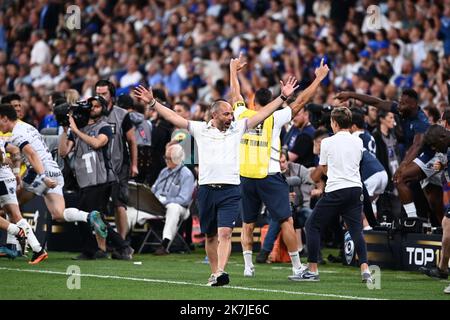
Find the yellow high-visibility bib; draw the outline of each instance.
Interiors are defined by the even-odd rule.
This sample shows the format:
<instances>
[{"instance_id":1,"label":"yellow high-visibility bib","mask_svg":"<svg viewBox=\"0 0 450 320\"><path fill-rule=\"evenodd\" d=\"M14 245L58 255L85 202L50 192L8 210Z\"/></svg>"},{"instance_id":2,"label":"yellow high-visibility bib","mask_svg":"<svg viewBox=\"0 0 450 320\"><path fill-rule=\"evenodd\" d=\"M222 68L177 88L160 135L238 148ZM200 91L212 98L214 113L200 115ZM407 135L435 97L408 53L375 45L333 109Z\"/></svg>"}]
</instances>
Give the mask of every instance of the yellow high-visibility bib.
<instances>
[{"instance_id":1,"label":"yellow high-visibility bib","mask_svg":"<svg viewBox=\"0 0 450 320\"><path fill-rule=\"evenodd\" d=\"M241 139L240 146L240 175L249 178L264 178L268 175L271 152L271 145L274 120L273 114L265 120L265 121L254 128L247 131ZM247 108L246 110L239 115L239 119L250 118L258 112ZM234 104L234 108L245 105L243 101L239 101Z\"/></svg>"}]
</instances>

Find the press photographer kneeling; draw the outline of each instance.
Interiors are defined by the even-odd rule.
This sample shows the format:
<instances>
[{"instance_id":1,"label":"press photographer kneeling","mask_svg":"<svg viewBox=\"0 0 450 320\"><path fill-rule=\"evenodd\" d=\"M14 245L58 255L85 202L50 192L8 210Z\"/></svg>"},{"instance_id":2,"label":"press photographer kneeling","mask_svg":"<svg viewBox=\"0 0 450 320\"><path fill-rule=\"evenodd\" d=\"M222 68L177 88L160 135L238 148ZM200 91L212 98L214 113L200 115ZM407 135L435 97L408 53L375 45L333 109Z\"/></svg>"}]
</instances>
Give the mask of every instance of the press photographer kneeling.
<instances>
[{"instance_id":1,"label":"press photographer kneeling","mask_svg":"<svg viewBox=\"0 0 450 320\"><path fill-rule=\"evenodd\" d=\"M92 259L107 258L106 247L106 239L111 242L114 248L111 258L131 260L133 251L125 242L102 218L102 213L106 212L111 190L111 182L116 181L116 176L111 166L109 144L112 138L112 131L110 125L102 119L106 109L107 104L105 99L99 96L94 96L85 101L78 102L73 106L63 105L55 107L55 114L59 123L65 128L59 143L59 153L62 158L66 157L70 152L74 151L75 162L74 166L76 179L80 186L78 208L65 208L65 217L75 221L87 221L79 224L83 243L82 253L75 259ZM91 227L96 231L97 244L92 234Z\"/></svg>"}]
</instances>

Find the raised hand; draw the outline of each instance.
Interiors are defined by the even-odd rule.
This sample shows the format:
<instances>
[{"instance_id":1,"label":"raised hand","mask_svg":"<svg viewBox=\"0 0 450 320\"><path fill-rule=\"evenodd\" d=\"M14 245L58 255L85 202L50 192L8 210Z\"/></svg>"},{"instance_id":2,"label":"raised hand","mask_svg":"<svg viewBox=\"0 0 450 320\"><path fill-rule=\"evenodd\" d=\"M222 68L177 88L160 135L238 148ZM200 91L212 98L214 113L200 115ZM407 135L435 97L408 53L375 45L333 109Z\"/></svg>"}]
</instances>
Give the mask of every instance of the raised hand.
<instances>
[{"instance_id":1,"label":"raised hand","mask_svg":"<svg viewBox=\"0 0 450 320\"><path fill-rule=\"evenodd\" d=\"M134 92L137 98L141 100L145 103L147 104L153 101L154 100L153 93L151 87L148 89L147 89L141 85L140 85L134 89Z\"/></svg>"},{"instance_id":2,"label":"raised hand","mask_svg":"<svg viewBox=\"0 0 450 320\"><path fill-rule=\"evenodd\" d=\"M244 57L242 52L241 51L238 58L232 58L230 61L230 67L237 72L238 72L244 68L247 64L248 63L244 61Z\"/></svg>"},{"instance_id":3,"label":"raised hand","mask_svg":"<svg viewBox=\"0 0 450 320\"><path fill-rule=\"evenodd\" d=\"M281 90L282 95L283 95L286 97L288 97L293 94L295 90L300 86L298 85L297 84L297 79L293 76L289 76L288 80L285 85L282 80L280 80Z\"/></svg>"},{"instance_id":4,"label":"raised hand","mask_svg":"<svg viewBox=\"0 0 450 320\"><path fill-rule=\"evenodd\" d=\"M321 62L319 67L315 69L315 73L316 77L322 81L327 75L329 71L329 68L327 64L324 64L324 57L323 59L322 57Z\"/></svg>"}]
</instances>

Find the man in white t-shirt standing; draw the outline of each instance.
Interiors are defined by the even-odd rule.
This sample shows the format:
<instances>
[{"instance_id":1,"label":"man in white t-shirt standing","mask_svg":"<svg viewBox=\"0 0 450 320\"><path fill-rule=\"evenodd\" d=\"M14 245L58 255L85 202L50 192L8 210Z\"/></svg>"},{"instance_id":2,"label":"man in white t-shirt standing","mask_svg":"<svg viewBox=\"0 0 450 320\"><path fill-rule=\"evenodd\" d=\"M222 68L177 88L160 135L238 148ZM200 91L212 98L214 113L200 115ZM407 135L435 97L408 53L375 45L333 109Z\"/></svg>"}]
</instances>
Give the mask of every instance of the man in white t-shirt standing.
<instances>
[{"instance_id":1,"label":"man in white t-shirt standing","mask_svg":"<svg viewBox=\"0 0 450 320\"><path fill-rule=\"evenodd\" d=\"M298 251L298 240L294 229L289 197L289 187L280 169L280 134L282 127L286 124L305 106L315 93L321 82L328 75L329 67L322 61L320 67L315 70L316 78L309 87L304 90L289 107L277 111L254 129L247 132L241 140L240 157L241 192L242 196L242 218L243 224L241 236L241 240L245 265L244 270L244 276L253 277L255 272L252 259L253 237L253 231L263 202L270 213L272 219L279 221L281 227L283 240L287 247L291 259L293 274L300 273L302 267ZM252 118L257 111L247 109L241 95L237 72L246 65L242 60L242 53L238 59L233 59L230 65L231 95L236 119ZM264 92L271 94L267 91L258 90L255 96L255 104L264 110L271 97L264 97Z\"/></svg>"},{"instance_id":2,"label":"man in white t-shirt standing","mask_svg":"<svg viewBox=\"0 0 450 320\"><path fill-rule=\"evenodd\" d=\"M246 130L254 128L272 114L285 99L295 91L296 79L291 77L286 84L282 84L282 96L275 99L251 118L234 121L232 106L227 101L220 99L211 104L210 111L213 119L208 122L188 121L154 99L152 92L139 85L135 90L136 96L153 108L163 117L179 128L187 129L197 142L199 159L199 184L198 197L201 231L206 234L206 242L205 247L212 273L208 281L208 286L222 286L229 283L229 277L225 270L231 251L231 239L232 231L239 214L240 192L239 186L240 182L239 169L239 147L241 139Z\"/></svg>"},{"instance_id":3,"label":"man in white t-shirt standing","mask_svg":"<svg viewBox=\"0 0 450 320\"><path fill-rule=\"evenodd\" d=\"M342 215L355 245L361 267L362 281L372 283L371 273L368 268L367 251L366 245L363 235L363 228L361 216L363 203L362 184L360 174L360 164L364 150L362 140L350 133L352 122L352 115L350 110L345 107L333 108L331 115L331 126L335 135L322 140L318 169L328 176L324 195L316 205L306 224L306 233L308 249L308 267L300 273L289 277L294 281L319 281L318 258L320 248L321 232L336 215Z\"/></svg>"}]
</instances>

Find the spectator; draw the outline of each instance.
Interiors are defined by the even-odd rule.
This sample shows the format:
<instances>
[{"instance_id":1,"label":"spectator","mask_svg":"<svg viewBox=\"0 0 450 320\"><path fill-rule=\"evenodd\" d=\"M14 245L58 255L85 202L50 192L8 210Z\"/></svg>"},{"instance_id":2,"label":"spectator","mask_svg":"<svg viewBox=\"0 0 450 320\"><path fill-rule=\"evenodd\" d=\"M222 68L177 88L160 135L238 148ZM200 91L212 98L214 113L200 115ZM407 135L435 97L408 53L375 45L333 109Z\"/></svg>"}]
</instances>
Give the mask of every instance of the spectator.
<instances>
[{"instance_id":1,"label":"spectator","mask_svg":"<svg viewBox=\"0 0 450 320\"><path fill-rule=\"evenodd\" d=\"M176 234L178 225L180 220L185 220L190 216L189 207L193 195L194 185L194 177L190 170L183 165L184 151L180 145L176 144L167 148L165 156L167 167L161 171L156 181L151 188L153 193L166 208L165 221L163 232L161 246L153 253L156 255L165 255L169 253L168 246L173 241Z\"/></svg>"}]
</instances>

